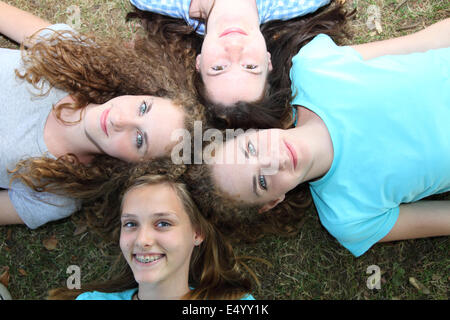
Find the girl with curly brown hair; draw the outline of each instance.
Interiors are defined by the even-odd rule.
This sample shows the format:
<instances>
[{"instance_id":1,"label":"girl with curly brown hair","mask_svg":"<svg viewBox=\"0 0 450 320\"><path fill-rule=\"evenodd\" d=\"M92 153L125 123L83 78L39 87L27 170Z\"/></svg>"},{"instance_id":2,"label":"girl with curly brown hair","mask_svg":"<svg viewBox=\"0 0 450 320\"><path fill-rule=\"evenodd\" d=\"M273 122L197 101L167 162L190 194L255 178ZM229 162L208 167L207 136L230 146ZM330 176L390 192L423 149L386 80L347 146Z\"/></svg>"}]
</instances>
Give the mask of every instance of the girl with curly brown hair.
<instances>
[{"instance_id":1,"label":"girl with curly brown hair","mask_svg":"<svg viewBox=\"0 0 450 320\"><path fill-rule=\"evenodd\" d=\"M64 218L76 210L79 204L66 197L60 197L45 192L45 184L56 178L61 183L68 183L73 172L84 171L86 179L92 183L92 178L106 166L121 162L135 162L168 155L176 142L171 140L172 133L178 129L189 129L195 119L201 119L201 109L190 93L186 72L177 57L173 57L159 45L157 38L136 41L134 48L125 47L121 40L103 39L78 34L65 25L51 25L46 21L4 3L0 3L0 32L29 48L22 51L9 49L0 49L2 93L0 134L2 138L0 162L0 205L1 209L0 224L24 223L33 229L49 221ZM47 28L29 41L25 39L43 28ZM15 180L10 183L9 171L13 171Z\"/></svg>"},{"instance_id":2,"label":"girl with curly brown hair","mask_svg":"<svg viewBox=\"0 0 450 320\"><path fill-rule=\"evenodd\" d=\"M147 300L178 299L240 299L251 300L255 299L248 293L251 289L251 282L242 268L230 245L221 235L200 213L183 183L177 181L177 177L186 167L165 166L170 169L162 171L161 161L153 171L150 166L146 168L144 176L126 172L120 176L127 181L124 185L117 188L119 205L106 201L101 211L108 211L107 215L114 218L112 224L120 229L120 261L118 265L121 270L111 281L82 285L81 290L61 288L50 291L49 299L106 300Z\"/></svg>"}]
</instances>

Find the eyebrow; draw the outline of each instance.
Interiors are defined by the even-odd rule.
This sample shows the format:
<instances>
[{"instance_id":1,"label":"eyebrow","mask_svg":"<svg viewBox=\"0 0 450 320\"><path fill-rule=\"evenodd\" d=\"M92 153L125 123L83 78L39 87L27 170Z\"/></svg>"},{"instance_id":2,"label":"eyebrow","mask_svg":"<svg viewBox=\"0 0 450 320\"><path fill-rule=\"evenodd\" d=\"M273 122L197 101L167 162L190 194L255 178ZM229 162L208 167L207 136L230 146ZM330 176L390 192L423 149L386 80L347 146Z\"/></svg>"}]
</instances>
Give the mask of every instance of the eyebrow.
<instances>
[{"instance_id":1,"label":"eyebrow","mask_svg":"<svg viewBox=\"0 0 450 320\"><path fill-rule=\"evenodd\" d=\"M145 143L144 158L147 154L148 150L148 138L147 133L148 132L144 131L144 139Z\"/></svg>"},{"instance_id":2,"label":"eyebrow","mask_svg":"<svg viewBox=\"0 0 450 320\"><path fill-rule=\"evenodd\" d=\"M144 158L147 155L148 149L149 148L148 143L148 139L147 132L145 131L143 132L144 134L145 147L144 154ZM148 102L144 100L144 101L147 105L147 109L144 115L150 114L149 113L152 108L153 108L153 104L154 102L152 98L152 100L149 104Z\"/></svg>"},{"instance_id":3,"label":"eyebrow","mask_svg":"<svg viewBox=\"0 0 450 320\"><path fill-rule=\"evenodd\" d=\"M225 69L227 70L221 70L217 72L213 72L213 73L208 70L206 73L209 76L215 77L216 76L229 72L230 69ZM260 75L264 72L262 70L256 71L256 72L251 69L244 69L242 70L248 73L257 76L255 75Z\"/></svg>"},{"instance_id":4,"label":"eyebrow","mask_svg":"<svg viewBox=\"0 0 450 320\"><path fill-rule=\"evenodd\" d=\"M258 191L257 185L257 181L256 176L255 174L253 177L253 191L257 197L260 197L261 196Z\"/></svg>"},{"instance_id":5,"label":"eyebrow","mask_svg":"<svg viewBox=\"0 0 450 320\"><path fill-rule=\"evenodd\" d=\"M151 216L158 218L172 216L176 216L176 214L175 213L165 212L155 212L157 213L152 213ZM128 218L137 218L138 216L139 215L128 213L124 213L121 215L121 219Z\"/></svg>"},{"instance_id":6,"label":"eyebrow","mask_svg":"<svg viewBox=\"0 0 450 320\"><path fill-rule=\"evenodd\" d=\"M242 144L242 139L239 143L239 146L241 150L244 154L247 159L249 159L249 155L247 150Z\"/></svg>"}]
</instances>

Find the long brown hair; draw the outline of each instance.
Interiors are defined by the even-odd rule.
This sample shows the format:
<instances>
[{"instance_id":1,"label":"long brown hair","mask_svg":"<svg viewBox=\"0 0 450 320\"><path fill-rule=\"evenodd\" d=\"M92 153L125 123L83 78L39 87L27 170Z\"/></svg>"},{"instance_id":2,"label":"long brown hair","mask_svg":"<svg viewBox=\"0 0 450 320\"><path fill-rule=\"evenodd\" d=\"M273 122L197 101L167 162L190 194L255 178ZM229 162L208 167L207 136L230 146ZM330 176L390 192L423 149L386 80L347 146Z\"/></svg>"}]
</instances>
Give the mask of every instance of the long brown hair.
<instances>
[{"instance_id":1,"label":"long brown hair","mask_svg":"<svg viewBox=\"0 0 450 320\"><path fill-rule=\"evenodd\" d=\"M289 76L293 56L297 54L299 50L317 35L321 33L329 34L336 42L349 35L345 28L347 20L354 12L347 13L340 2L335 1L313 13L287 21L275 20L261 25L261 31L266 41L266 46L271 55L273 70L269 73L263 96L259 101L248 102L242 101L236 102L232 106L214 103L208 97L204 82L198 72L194 74L194 82L200 102L205 105L208 119L219 128L286 128L293 124L291 103L292 98L291 82Z\"/></svg>"},{"instance_id":2,"label":"long brown hair","mask_svg":"<svg viewBox=\"0 0 450 320\"><path fill-rule=\"evenodd\" d=\"M312 207L312 200L307 184L301 184L286 194L285 200L272 209L266 212L259 213L261 206L257 205L250 205L246 203L229 197L221 190L216 185L212 175L211 166L207 164L194 164L189 167L182 177L188 187L189 191L202 213L228 238L236 241L253 242L261 238L266 235L292 236L299 233L306 217L305 213Z\"/></svg>"},{"instance_id":3,"label":"long brown hair","mask_svg":"<svg viewBox=\"0 0 450 320\"><path fill-rule=\"evenodd\" d=\"M56 32L49 38L41 39L28 49L23 51L24 70L16 71L18 77L26 80L39 89L44 81L51 87L62 89L74 98L75 104L61 104L55 111L59 116L63 108L82 109L89 103L101 104L115 97L123 95L153 95L170 99L184 110L185 118L185 128L192 133L194 121L204 119L203 106L199 104L193 92L191 81L193 71L185 68L196 55L187 49L181 57L173 52L157 34L153 37L145 37L136 39L133 46L126 46L121 39L100 39L92 35L72 33L74 32ZM69 196L85 199L99 191L98 186L103 184L111 176L129 166L124 162L105 155L96 156L89 165L81 164L75 156L69 154L56 159L44 157L21 160L12 172L12 180L19 179L27 185L37 191L67 191Z\"/></svg>"},{"instance_id":4,"label":"long brown hair","mask_svg":"<svg viewBox=\"0 0 450 320\"><path fill-rule=\"evenodd\" d=\"M166 184L172 187L183 204L192 224L204 237L202 244L194 249L190 260L189 285L193 288L182 299L238 299L251 291L251 280L243 271L238 258L234 254L232 247L215 227L206 220L198 210L184 184L176 181L181 172L185 170L185 166L178 166L166 171L164 175L149 174L129 179L121 191L118 198L122 199L129 190L140 185L150 184L154 185ZM80 293L88 291L119 292L138 287L131 270L120 253L118 273L112 280L101 283L95 283L89 284L78 290L70 290L66 288L60 288L49 291L49 299L75 299ZM109 202L104 202L105 210L110 211L109 215L115 217L116 223L116 228L119 228L121 206L114 205Z\"/></svg>"}]
</instances>

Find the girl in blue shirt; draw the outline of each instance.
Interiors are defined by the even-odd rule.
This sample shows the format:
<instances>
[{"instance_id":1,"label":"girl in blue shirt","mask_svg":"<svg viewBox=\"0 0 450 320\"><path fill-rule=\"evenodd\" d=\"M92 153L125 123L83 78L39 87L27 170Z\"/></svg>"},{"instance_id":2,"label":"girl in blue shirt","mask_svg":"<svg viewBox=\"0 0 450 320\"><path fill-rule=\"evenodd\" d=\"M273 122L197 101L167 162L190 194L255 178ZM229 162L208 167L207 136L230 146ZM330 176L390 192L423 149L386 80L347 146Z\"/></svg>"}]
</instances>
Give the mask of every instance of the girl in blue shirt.
<instances>
[{"instance_id":1,"label":"girl in blue shirt","mask_svg":"<svg viewBox=\"0 0 450 320\"><path fill-rule=\"evenodd\" d=\"M107 300L157 300L198 299L254 299L249 293L251 286L249 279L240 272L239 265L231 247L200 213L183 184L176 181L178 168L163 175L148 174L131 179L122 196L120 206L106 202L103 211L120 222L120 236L121 260L124 271L111 281L89 285L82 284L81 290L62 288L54 290L50 293L50 299ZM160 168L155 168L161 173Z\"/></svg>"},{"instance_id":2,"label":"girl in blue shirt","mask_svg":"<svg viewBox=\"0 0 450 320\"><path fill-rule=\"evenodd\" d=\"M297 108L297 126L288 130L272 129L242 134L215 149L215 162L201 174L202 166L194 167L188 181L193 195L221 226L228 225L228 230L242 230L241 235L252 234L276 227L286 227L286 219L301 215L297 208L309 204L305 186L309 188L321 222L333 236L356 256L360 256L377 242L445 235L450 235L450 201L418 201L426 197L450 191L450 49L450 19L446 19L415 34L395 39L360 45L339 47L326 35L318 35L293 58L290 76L294 96L292 104Z\"/></svg>"}]
</instances>

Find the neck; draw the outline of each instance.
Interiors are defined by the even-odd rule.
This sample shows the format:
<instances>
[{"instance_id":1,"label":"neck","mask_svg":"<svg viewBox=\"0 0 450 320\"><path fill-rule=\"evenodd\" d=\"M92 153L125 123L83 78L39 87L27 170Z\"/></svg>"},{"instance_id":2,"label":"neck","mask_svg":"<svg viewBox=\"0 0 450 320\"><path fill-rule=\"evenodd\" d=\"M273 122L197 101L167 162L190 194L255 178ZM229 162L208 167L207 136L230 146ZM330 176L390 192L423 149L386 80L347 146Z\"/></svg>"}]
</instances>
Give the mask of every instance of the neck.
<instances>
[{"instance_id":1,"label":"neck","mask_svg":"<svg viewBox=\"0 0 450 320\"><path fill-rule=\"evenodd\" d=\"M50 153L57 158L69 153L75 154L81 163L89 163L97 152L95 148L86 136L83 128L82 121L78 121L82 111L84 109L72 110L64 109L61 113L61 118L65 121L73 123L74 124L66 124L57 118L54 110L51 111L44 128L44 141ZM69 95L58 102L57 106L64 103L73 103L74 101ZM90 106L89 104L86 108Z\"/></svg>"},{"instance_id":2,"label":"neck","mask_svg":"<svg viewBox=\"0 0 450 320\"><path fill-rule=\"evenodd\" d=\"M235 26L242 27L247 30L257 29L259 32L259 16L255 0L217 0L213 1L208 1L209 9L206 13L205 17L208 17L207 26L208 32L217 28L222 29L228 26Z\"/></svg>"},{"instance_id":3,"label":"neck","mask_svg":"<svg viewBox=\"0 0 450 320\"><path fill-rule=\"evenodd\" d=\"M187 278L185 283L180 284L172 283L168 284L160 283L155 284L143 283L139 284L139 288L137 292L138 298L140 300L180 300L190 290L187 283Z\"/></svg>"},{"instance_id":4,"label":"neck","mask_svg":"<svg viewBox=\"0 0 450 320\"><path fill-rule=\"evenodd\" d=\"M236 8L244 6L248 9L250 9L249 13L254 14L254 13L258 14L256 3L256 0L214 0L216 1L208 0L191 0L189 11L189 16L192 18L206 18L211 13L212 9L216 10L218 7L219 11L225 9L226 13L233 14L235 10L231 11L228 7L224 7L224 4L229 5Z\"/></svg>"},{"instance_id":5,"label":"neck","mask_svg":"<svg viewBox=\"0 0 450 320\"><path fill-rule=\"evenodd\" d=\"M291 129L296 137L295 140L300 142L299 147L309 151L307 151L310 156L310 169L305 177L304 181L309 181L317 179L321 177L327 173L331 167L334 155L333 144L328 130L324 122L317 114L306 108L302 107L298 107L298 122L297 127Z\"/></svg>"}]
</instances>

